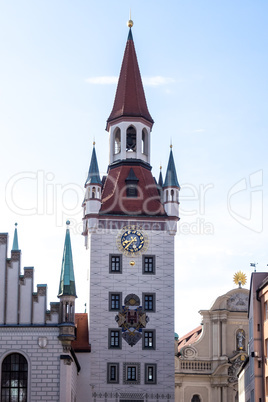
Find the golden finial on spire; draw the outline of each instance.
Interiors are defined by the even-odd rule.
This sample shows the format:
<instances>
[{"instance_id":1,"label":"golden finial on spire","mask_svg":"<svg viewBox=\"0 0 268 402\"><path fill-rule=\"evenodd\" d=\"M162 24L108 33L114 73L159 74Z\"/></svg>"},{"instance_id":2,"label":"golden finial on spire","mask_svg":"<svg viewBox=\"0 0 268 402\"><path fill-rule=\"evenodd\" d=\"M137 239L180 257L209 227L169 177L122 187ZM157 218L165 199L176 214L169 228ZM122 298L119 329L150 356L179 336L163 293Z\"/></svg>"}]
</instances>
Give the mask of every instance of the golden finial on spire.
<instances>
[{"instance_id":1,"label":"golden finial on spire","mask_svg":"<svg viewBox=\"0 0 268 402\"><path fill-rule=\"evenodd\" d=\"M239 271L235 273L233 277L233 280L236 285L240 285L238 286L241 287L241 285L245 285L247 281L247 277L246 276L242 271Z\"/></svg>"},{"instance_id":2,"label":"golden finial on spire","mask_svg":"<svg viewBox=\"0 0 268 402\"><path fill-rule=\"evenodd\" d=\"M130 10L129 21L127 22L127 26L130 28L132 28L133 24L134 24L132 20L131 19L131 8Z\"/></svg>"},{"instance_id":3,"label":"golden finial on spire","mask_svg":"<svg viewBox=\"0 0 268 402\"><path fill-rule=\"evenodd\" d=\"M93 146L95 146L95 141L93 141Z\"/></svg>"}]
</instances>

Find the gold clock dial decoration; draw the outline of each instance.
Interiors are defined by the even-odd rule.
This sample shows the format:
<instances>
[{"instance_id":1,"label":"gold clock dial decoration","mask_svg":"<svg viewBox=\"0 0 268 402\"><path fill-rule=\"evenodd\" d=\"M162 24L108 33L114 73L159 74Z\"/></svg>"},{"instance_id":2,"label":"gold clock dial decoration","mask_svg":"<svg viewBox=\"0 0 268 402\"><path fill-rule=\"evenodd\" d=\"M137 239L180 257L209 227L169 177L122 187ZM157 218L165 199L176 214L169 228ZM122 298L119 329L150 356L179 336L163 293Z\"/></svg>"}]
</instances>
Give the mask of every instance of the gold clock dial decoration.
<instances>
[{"instance_id":1,"label":"gold clock dial decoration","mask_svg":"<svg viewBox=\"0 0 268 402\"><path fill-rule=\"evenodd\" d=\"M237 285L245 285L247 281L247 277L246 276L242 271L239 271L235 273L233 277L233 282Z\"/></svg>"},{"instance_id":2,"label":"gold clock dial decoration","mask_svg":"<svg viewBox=\"0 0 268 402\"><path fill-rule=\"evenodd\" d=\"M133 225L131 226L125 227L122 229L117 237L117 248L127 256L135 257L140 255L141 253L146 251L148 247L148 235L137 226Z\"/></svg>"}]
</instances>

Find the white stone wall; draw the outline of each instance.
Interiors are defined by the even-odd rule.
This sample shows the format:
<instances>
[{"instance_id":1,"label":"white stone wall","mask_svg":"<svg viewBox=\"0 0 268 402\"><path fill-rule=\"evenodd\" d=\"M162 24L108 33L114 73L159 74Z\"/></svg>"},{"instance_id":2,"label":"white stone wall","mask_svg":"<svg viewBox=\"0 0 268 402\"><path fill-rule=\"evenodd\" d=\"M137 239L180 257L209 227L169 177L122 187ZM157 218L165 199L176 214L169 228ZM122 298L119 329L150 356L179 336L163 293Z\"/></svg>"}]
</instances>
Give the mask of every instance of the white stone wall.
<instances>
[{"instance_id":1,"label":"white stone wall","mask_svg":"<svg viewBox=\"0 0 268 402\"><path fill-rule=\"evenodd\" d=\"M59 401L60 382L60 356L62 353L62 347L61 343L57 338L59 331L57 327L52 328L36 327L38 328L6 327L0 327L0 367L4 358L11 353L22 353L28 362L28 389L29 395L28 400L32 402L45 401ZM39 337L46 338L47 343L46 347L42 348L38 345ZM0 373L1 378L1 370Z\"/></svg>"},{"instance_id":2,"label":"white stone wall","mask_svg":"<svg viewBox=\"0 0 268 402\"><path fill-rule=\"evenodd\" d=\"M166 396L170 393L172 401L174 397L174 237L163 231L146 231L149 239L149 246L145 254L150 255L155 255L156 261L156 275L142 275L142 255L136 258L123 256L123 274L109 274L109 254L120 254L116 245L117 233L104 230L99 233L95 233L91 235L90 249L91 253L90 268L90 327L89 332L91 347L91 367L93 368L90 381L95 395L95 401L102 400L106 391L108 395L107 401L115 401L115 393L129 393L135 400L135 394L150 394L149 400L155 398L157 393ZM142 305L142 293L156 293L156 312L148 312L149 321L145 329L154 329L156 333L156 350L142 350L142 339L132 347L122 338L122 350L114 350L108 349L108 328L119 328L115 318L117 312L108 310L109 304L109 292L122 292L122 304L124 304L124 298L129 294L134 293L139 297ZM123 362L141 362L140 385L123 385ZM144 363L157 363L157 384L144 384ZM119 363L119 384L107 384L107 362L114 363ZM135 266L130 266L130 260L135 260ZM124 399L131 399L130 396Z\"/></svg>"}]
</instances>

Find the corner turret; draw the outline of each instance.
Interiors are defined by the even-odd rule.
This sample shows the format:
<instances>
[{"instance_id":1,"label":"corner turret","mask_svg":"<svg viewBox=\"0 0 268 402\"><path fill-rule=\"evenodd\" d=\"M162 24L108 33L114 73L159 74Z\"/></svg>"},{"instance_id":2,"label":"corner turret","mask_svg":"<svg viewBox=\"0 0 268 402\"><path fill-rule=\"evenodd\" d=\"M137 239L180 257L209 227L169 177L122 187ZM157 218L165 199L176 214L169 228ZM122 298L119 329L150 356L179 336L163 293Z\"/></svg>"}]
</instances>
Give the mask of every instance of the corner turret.
<instances>
[{"instance_id":1,"label":"corner turret","mask_svg":"<svg viewBox=\"0 0 268 402\"><path fill-rule=\"evenodd\" d=\"M90 232L94 231L97 226L97 217L96 217L100 210L101 206L101 200L102 182L100 177L97 159L95 147L95 143L94 141L90 165L87 179L85 185L86 192L85 193L85 198L83 204L83 210L84 226L83 231L85 234L88 230ZM87 238L86 241L87 244Z\"/></svg>"},{"instance_id":2,"label":"corner turret","mask_svg":"<svg viewBox=\"0 0 268 402\"><path fill-rule=\"evenodd\" d=\"M63 255L61 272L58 297L60 300L60 314L59 321L60 333L59 338L61 341L65 350L69 350L71 346L71 341L75 340L75 305L76 293L74 273L73 264L71 244L69 226L70 222L68 221L66 222L66 226L67 224L65 241Z\"/></svg>"},{"instance_id":3,"label":"corner turret","mask_svg":"<svg viewBox=\"0 0 268 402\"><path fill-rule=\"evenodd\" d=\"M170 152L167 170L166 173L165 181L163 185L164 197L164 207L167 215L179 217L179 194L180 186L177 177L176 169L172 149L172 144L170 147Z\"/></svg>"}]
</instances>

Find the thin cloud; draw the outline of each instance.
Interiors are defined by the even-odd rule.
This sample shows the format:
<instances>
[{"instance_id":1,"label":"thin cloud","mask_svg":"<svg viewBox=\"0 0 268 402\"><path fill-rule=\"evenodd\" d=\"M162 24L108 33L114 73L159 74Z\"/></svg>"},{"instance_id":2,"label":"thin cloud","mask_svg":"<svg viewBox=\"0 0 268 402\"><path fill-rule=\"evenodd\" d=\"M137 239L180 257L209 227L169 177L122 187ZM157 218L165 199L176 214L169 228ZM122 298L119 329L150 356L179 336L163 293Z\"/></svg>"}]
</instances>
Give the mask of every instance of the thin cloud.
<instances>
[{"instance_id":1,"label":"thin cloud","mask_svg":"<svg viewBox=\"0 0 268 402\"><path fill-rule=\"evenodd\" d=\"M171 78L162 76L156 76L152 77L144 77L143 80L144 85L149 86L159 86L168 84L176 82L175 81L175 80Z\"/></svg>"},{"instance_id":2,"label":"thin cloud","mask_svg":"<svg viewBox=\"0 0 268 402\"><path fill-rule=\"evenodd\" d=\"M175 80L171 78L162 76L154 76L152 77L145 77L143 78L143 82L145 86L154 86L152 87L160 86L168 84L175 82ZM118 77L114 76L98 76L96 77L91 77L86 79L86 82L90 84L97 85L107 85L116 84L118 81Z\"/></svg>"}]
</instances>

